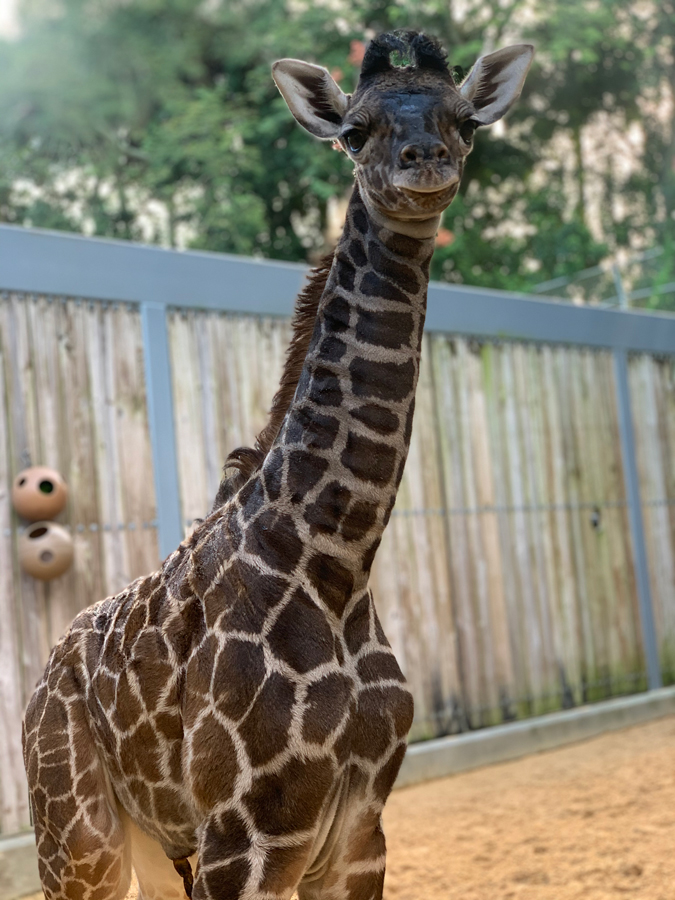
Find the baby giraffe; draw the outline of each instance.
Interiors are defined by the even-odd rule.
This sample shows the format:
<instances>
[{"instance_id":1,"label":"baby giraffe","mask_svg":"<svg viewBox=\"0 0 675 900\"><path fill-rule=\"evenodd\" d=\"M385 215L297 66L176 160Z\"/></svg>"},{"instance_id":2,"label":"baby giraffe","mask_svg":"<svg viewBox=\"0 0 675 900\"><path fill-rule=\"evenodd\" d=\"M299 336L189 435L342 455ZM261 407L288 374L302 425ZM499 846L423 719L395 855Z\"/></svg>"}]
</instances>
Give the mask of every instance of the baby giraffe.
<instances>
[{"instance_id":1,"label":"baby giraffe","mask_svg":"<svg viewBox=\"0 0 675 900\"><path fill-rule=\"evenodd\" d=\"M295 392L264 456L232 490L220 491L221 502L155 573L80 613L55 649L25 714L24 749L44 892L48 900L118 900L126 895L134 865L144 900L288 900L296 889L301 900L381 900L385 868L385 842L380 815L404 756L414 708L410 694L378 620L367 579L395 499L409 447L432 251L441 213L455 197L476 128L501 118L518 96L532 58L531 46L517 45L481 58L460 88L455 85L440 45L422 33L383 34L369 44L355 94L345 95L324 68L288 58L274 64L273 77L297 121L319 139L337 142L355 163L356 179L345 225L321 294ZM393 65L393 51L409 62Z\"/></svg>"}]
</instances>

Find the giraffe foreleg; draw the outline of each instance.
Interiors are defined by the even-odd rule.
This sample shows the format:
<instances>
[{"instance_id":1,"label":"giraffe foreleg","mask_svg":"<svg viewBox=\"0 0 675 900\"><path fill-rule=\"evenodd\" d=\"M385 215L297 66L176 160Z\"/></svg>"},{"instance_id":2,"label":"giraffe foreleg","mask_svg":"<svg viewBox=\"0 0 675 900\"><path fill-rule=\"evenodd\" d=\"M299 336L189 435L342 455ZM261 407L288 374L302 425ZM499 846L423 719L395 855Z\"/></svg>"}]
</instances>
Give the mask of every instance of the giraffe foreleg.
<instances>
[{"instance_id":1,"label":"giraffe foreleg","mask_svg":"<svg viewBox=\"0 0 675 900\"><path fill-rule=\"evenodd\" d=\"M39 687L28 706L24 723L24 752L36 837L40 878L47 900L121 900L127 892L131 877L130 848L117 812L116 802L90 732L84 704L72 672L65 668L59 672L51 672L48 680Z\"/></svg>"},{"instance_id":2,"label":"giraffe foreleg","mask_svg":"<svg viewBox=\"0 0 675 900\"><path fill-rule=\"evenodd\" d=\"M192 900L290 900L307 866L315 835L311 831L286 836L262 834L247 824L240 811L228 806L212 812L200 830L197 868L192 889Z\"/></svg>"},{"instance_id":3,"label":"giraffe foreleg","mask_svg":"<svg viewBox=\"0 0 675 900\"><path fill-rule=\"evenodd\" d=\"M321 877L303 881L298 888L299 900L382 900L385 873L386 851L385 839L378 814L367 812L346 829Z\"/></svg>"}]
</instances>

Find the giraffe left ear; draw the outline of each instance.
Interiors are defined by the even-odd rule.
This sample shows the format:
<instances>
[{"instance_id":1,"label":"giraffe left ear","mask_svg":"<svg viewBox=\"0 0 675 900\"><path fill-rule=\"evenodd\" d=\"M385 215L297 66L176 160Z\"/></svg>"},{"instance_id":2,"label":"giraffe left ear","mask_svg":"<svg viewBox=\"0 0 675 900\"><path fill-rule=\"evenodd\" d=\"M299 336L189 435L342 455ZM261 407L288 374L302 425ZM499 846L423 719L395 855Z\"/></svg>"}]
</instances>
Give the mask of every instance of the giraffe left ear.
<instances>
[{"instance_id":1,"label":"giraffe left ear","mask_svg":"<svg viewBox=\"0 0 675 900\"><path fill-rule=\"evenodd\" d=\"M481 125L491 124L503 116L519 97L534 54L534 46L527 44L511 46L479 58L460 88L461 95L471 102L478 112L472 119Z\"/></svg>"},{"instance_id":2,"label":"giraffe left ear","mask_svg":"<svg viewBox=\"0 0 675 900\"><path fill-rule=\"evenodd\" d=\"M296 120L310 133L323 140L335 140L339 133L341 122L348 107L349 99L348 95L344 94L327 70L322 67L294 59L283 59L273 63L272 72L276 84Z\"/></svg>"}]
</instances>

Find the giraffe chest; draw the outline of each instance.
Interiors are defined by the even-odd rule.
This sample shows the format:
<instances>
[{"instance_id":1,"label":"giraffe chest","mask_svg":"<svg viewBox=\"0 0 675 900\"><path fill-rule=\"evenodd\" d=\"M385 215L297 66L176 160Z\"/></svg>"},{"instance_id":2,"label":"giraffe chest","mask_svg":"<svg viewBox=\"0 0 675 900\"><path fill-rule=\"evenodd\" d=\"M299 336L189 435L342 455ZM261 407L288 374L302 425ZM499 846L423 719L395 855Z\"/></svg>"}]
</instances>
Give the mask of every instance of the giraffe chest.
<instances>
[{"instance_id":1,"label":"giraffe chest","mask_svg":"<svg viewBox=\"0 0 675 900\"><path fill-rule=\"evenodd\" d=\"M159 664L167 656L150 643L156 632L146 632L146 646L112 676L107 666L92 680L105 716L99 727L115 791L132 818L171 855L185 855L195 850L197 826L220 804L234 802L267 829L271 824L281 834L300 828L319 831L331 817L330 802L348 775L350 795L361 794L365 804L383 805L402 760L412 716L412 699L379 622L369 593L350 606L341 631L332 630L324 613L296 597L265 627L254 629L242 614L234 627L222 628L222 620L204 628L200 641L181 667L164 670Z\"/></svg>"},{"instance_id":2,"label":"giraffe chest","mask_svg":"<svg viewBox=\"0 0 675 900\"><path fill-rule=\"evenodd\" d=\"M205 746L227 748L234 744L245 749L247 762L253 770L270 765L281 754L295 748L312 755L330 751L340 765L353 753L374 760L391 742L404 738L411 724L412 704L405 680L378 621L370 595L366 594L353 607L340 633L331 628L324 613L296 595L262 634L212 630L187 664L183 716L186 738L199 754Z\"/></svg>"}]
</instances>

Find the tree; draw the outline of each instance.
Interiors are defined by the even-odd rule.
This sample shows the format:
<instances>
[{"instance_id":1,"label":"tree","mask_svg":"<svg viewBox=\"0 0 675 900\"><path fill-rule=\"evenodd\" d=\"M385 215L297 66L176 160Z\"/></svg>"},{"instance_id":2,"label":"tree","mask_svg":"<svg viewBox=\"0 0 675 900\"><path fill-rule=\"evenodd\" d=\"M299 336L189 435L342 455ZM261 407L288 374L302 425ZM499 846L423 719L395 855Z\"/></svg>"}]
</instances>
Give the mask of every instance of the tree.
<instances>
[{"instance_id":1,"label":"tree","mask_svg":"<svg viewBox=\"0 0 675 900\"><path fill-rule=\"evenodd\" d=\"M0 48L0 218L6 221L285 259L310 259L321 249L328 200L349 191L352 175L344 155L317 148L294 124L269 77L273 59L291 54L327 65L350 91L358 75L358 55L349 50L380 30L414 26L438 35L449 50L451 64L467 71L483 50L531 37L538 48L535 67L505 129L479 134L459 195L443 222L454 239L435 254L433 277L525 291L540 281L593 265L609 253L635 246L639 234L663 243L672 242L674 128L648 112L672 83L672 0L636 13L626 0L531 2L532 24L524 23L524 0L470 0L464 3L369 0L343 0L339 5L297 0L233 0L205 3L201 0L62 0L58 15L33 0L24 0L23 37ZM646 135L644 155L627 179L587 163L581 145L603 115L618 127L636 122ZM601 212L592 213L591 196Z\"/></svg>"}]
</instances>

